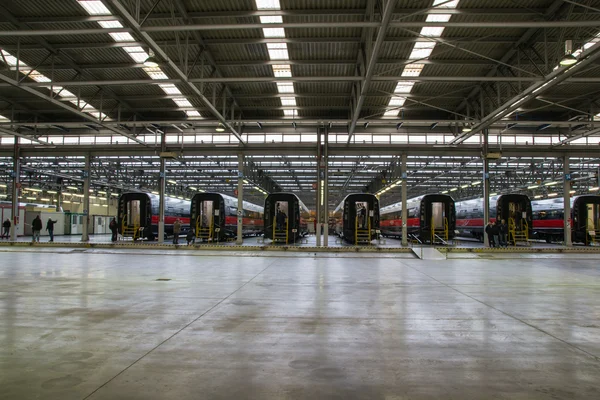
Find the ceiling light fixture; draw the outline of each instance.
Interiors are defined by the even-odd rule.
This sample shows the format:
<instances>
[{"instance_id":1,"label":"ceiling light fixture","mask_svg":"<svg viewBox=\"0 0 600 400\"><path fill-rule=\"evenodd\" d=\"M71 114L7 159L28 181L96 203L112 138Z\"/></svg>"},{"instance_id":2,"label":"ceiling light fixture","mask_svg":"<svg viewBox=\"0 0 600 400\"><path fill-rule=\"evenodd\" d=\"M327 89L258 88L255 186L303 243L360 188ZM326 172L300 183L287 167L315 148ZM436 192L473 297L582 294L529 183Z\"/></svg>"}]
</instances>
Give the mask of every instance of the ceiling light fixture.
<instances>
[{"instance_id":1,"label":"ceiling light fixture","mask_svg":"<svg viewBox=\"0 0 600 400\"><path fill-rule=\"evenodd\" d=\"M573 53L572 46L572 40L566 40L565 43L565 53L564 57L560 60L559 64L562 66L570 66L575 64L579 61L578 60L572 53Z\"/></svg>"},{"instance_id":2,"label":"ceiling light fixture","mask_svg":"<svg viewBox=\"0 0 600 400\"><path fill-rule=\"evenodd\" d=\"M224 132L225 130L225 129L222 123L219 122L215 130L217 131L215 132Z\"/></svg>"},{"instance_id":3,"label":"ceiling light fixture","mask_svg":"<svg viewBox=\"0 0 600 400\"><path fill-rule=\"evenodd\" d=\"M149 50L149 57L144 61L143 65L147 67L155 68L159 66L159 63L157 58L154 54L152 50Z\"/></svg>"}]
</instances>

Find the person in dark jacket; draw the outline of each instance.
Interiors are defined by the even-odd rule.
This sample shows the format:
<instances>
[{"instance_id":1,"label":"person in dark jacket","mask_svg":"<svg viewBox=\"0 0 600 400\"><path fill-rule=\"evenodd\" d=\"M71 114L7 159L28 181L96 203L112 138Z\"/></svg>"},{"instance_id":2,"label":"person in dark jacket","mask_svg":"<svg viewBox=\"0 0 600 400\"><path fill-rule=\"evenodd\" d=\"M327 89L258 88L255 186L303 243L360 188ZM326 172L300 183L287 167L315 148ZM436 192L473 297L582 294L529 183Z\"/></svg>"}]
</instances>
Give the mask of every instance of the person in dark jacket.
<instances>
[{"instance_id":1,"label":"person in dark jacket","mask_svg":"<svg viewBox=\"0 0 600 400\"><path fill-rule=\"evenodd\" d=\"M500 241L499 237L500 233L499 222L497 219L494 224L492 224L491 232L493 237L494 245L495 243L494 247L500 247Z\"/></svg>"},{"instance_id":2,"label":"person in dark jacket","mask_svg":"<svg viewBox=\"0 0 600 400\"><path fill-rule=\"evenodd\" d=\"M504 219L502 219L500 225L499 224L500 241L500 245L506 247L507 247L507 240L508 228Z\"/></svg>"},{"instance_id":3,"label":"person in dark jacket","mask_svg":"<svg viewBox=\"0 0 600 400\"><path fill-rule=\"evenodd\" d=\"M488 243L489 247L494 247L494 245L495 245L492 231L493 227L491 222L488 222L488 223L485 229L485 233L487 234L488 239Z\"/></svg>"},{"instance_id":4,"label":"person in dark jacket","mask_svg":"<svg viewBox=\"0 0 600 400\"><path fill-rule=\"evenodd\" d=\"M34 220L33 221L31 226L32 226L33 235L32 242L39 242L40 238L40 233L43 227L43 226L42 222L38 214Z\"/></svg>"},{"instance_id":5,"label":"person in dark jacket","mask_svg":"<svg viewBox=\"0 0 600 400\"><path fill-rule=\"evenodd\" d=\"M116 242L117 241L118 227L116 220L116 217L115 219L114 216L109 225L109 229L110 229L112 234L111 239L112 242Z\"/></svg>"},{"instance_id":6,"label":"person in dark jacket","mask_svg":"<svg viewBox=\"0 0 600 400\"><path fill-rule=\"evenodd\" d=\"M46 229L48 231L50 238L50 240L48 241L53 242L54 240L54 224L58 223L50 218L49 218L47 222Z\"/></svg>"},{"instance_id":7,"label":"person in dark jacket","mask_svg":"<svg viewBox=\"0 0 600 400\"><path fill-rule=\"evenodd\" d=\"M3 232L0 238L4 238L5 236L8 240L10 236L10 229L12 225L9 218L7 218L3 223Z\"/></svg>"},{"instance_id":8,"label":"person in dark jacket","mask_svg":"<svg viewBox=\"0 0 600 400\"><path fill-rule=\"evenodd\" d=\"M190 229L187 233L186 237L187 245L194 244L195 242L195 237L194 230L192 229Z\"/></svg>"}]
</instances>

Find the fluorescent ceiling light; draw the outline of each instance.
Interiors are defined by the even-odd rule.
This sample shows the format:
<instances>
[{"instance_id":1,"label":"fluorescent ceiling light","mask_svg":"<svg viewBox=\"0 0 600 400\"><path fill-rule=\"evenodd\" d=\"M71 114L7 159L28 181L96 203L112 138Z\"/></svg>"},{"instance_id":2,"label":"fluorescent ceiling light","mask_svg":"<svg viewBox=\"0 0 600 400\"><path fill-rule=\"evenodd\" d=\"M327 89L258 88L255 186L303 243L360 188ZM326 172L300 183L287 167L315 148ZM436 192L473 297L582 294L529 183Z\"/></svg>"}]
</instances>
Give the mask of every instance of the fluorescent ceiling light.
<instances>
[{"instance_id":1,"label":"fluorescent ceiling light","mask_svg":"<svg viewBox=\"0 0 600 400\"><path fill-rule=\"evenodd\" d=\"M587 190L591 191L596 191L600 190L600 187L592 187Z\"/></svg>"},{"instance_id":2,"label":"fluorescent ceiling light","mask_svg":"<svg viewBox=\"0 0 600 400\"><path fill-rule=\"evenodd\" d=\"M542 198L542 195L538 195L534 196L534 199L537 199Z\"/></svg>"},{"instance_id":3,"label":"fluorescent ceiling light","mask_svg":"<svg viewBox=\"0 0 600 400\"><path fill-rule=\"evenodd\" d=\"M443 194L447 194L448 192L448 190L440 192Z\"/></svg>"},{"instance_id":4,"label":"fluorescent ceiling light","mask_svg":"<svg viewBox=\"0 0 600 400\"><path fill-rule=\"evenodd\" d=\"M57 194L57 191L49 190L46 192L49 194Z\"/></svg>"},{"instance_id":5,"label":"fluorescent ceiling light","mask_svg":"<svg viewBox=\"0 0 600 400\"><path fill-rule=\"evenodd\" d=\"M173 180L167 180L167 182L173 184L177 184L177 182Z\"/></svg>"},{"instance_id":6,"label":"fluorescent ceiling light","mask_svg":"<svg viewBox=\"0 0 600 400\"><path fill-rule=\"evenodd\" d=\"M68 186L65 188L73 190L78 190L78 188L73 186Z\"/></svg>"},{"instance_id":7,"label":"fluorescent ceiling light","mask_svg":"<svg viewBox=\"0 0 600 400\"><path fill-rule=\"evenodd\" d=\"M41 198L42 201L49 201L52 199L46 198Z\"/></svg>"},{"instance_id":8,"label":"fluorescent ceiling light","mask_svg":"<svg viewBox=\"0 0 600 400\"><path fill-rule=\"evenodd\" d=\"M534 189L539 187L539 185L531 185L533 186L528 186L527 189Z\"/></svg>"},{"instance_id":9,"label":"fluorescent ceiling light","mask_svg":"<svg viewBox=\"0 0 600 400\"><path fill-rule=\"evenodd\" d=\"M450 189L450 192L453 192L458 190L458 188L454 188Z\"/></svg>"},{"instance_id":10,"label":"fluorescent ceiling light","mask_svg":"<svg viewBox=\"0 0 600 400\"><path fill-rule=\"evenodd\" d=\"M490 196L495 196L498 194L496 193L491 193Z\"/></svg>"},{"instance_id":11,"label":"fluorescent ceiling light","mask_svg":"<svg viewBox=\"0 0 600 400\"><path fill-rule=\"evenodd\" d=\"M558 184L558 182L554 181L553 182L549 182L544 184L546 186L553 186Z\"/></svg>"},{"instance_id":12,"label":"fluorescent ceiling light","mask_svg":"<svg viewBox=\"0 0 600 400\"><path fill-rule=\"evenodd\" d=\"M471 186L476 186L481 184L481 181L476 181L472 183Z\"/></svg>"},{"instance_id":13,"label":"fluorescent ceiling light","mask_svg":"<svg viewBox=\"0 0 600 400\"><path fill-rule=\"evenodd\" d=\"M464 184L466 185L462 185L461 188L466 188L470 186L469 184Z\"/></svg>"},{"instance_id":14,"label":"fluorescent ceiling light","mask_svg":"<svg viewBox=\"0 0 600 400\"><path fill-rule=\"evenodd\" d=\"M548 193L547 197L548 196L549 197L553 197L557 196L557 193Z\"/></svg>"}]
</instances>

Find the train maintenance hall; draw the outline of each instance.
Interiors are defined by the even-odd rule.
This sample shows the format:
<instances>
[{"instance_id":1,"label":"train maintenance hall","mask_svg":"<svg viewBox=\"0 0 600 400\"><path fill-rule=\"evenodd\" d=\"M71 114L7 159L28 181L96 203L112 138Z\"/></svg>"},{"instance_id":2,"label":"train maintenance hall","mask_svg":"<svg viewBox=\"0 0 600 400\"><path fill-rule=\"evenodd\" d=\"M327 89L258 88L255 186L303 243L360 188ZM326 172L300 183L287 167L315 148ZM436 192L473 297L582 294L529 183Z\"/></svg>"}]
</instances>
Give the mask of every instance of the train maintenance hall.
<instances>
[{"instance_id":1,"label":"train maintenance hall","mask_svg":"<svg viewBox=\"0 0 600 400\"><path fill-rule=\"evenodd\" d=\"M1 0L0 15L0 398L10 400L160 400L164 399L251 400L559 400L600 399L600 0Z\"/></svg>"}]
</instances>

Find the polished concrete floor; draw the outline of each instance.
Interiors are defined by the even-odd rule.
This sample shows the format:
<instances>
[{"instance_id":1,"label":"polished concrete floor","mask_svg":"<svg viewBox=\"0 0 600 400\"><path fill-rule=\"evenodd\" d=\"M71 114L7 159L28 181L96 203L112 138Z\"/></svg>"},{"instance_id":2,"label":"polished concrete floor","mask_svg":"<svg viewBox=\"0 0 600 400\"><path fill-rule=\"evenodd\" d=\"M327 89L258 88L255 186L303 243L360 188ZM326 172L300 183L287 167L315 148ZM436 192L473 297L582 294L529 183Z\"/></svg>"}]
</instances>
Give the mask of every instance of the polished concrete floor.
<instances>
[{"instance_id":1,"label":"polished concrete floor","mask_svg":"<svg viewBox=\"0 0 600 400\"><path fill-rule=\"evenodd\" d=\"M0 398L7 399L359 399L600 399L600 268L596 256L511 259L458 259L433 262L389 256L375 258L359 254L351 258L316 256L265 257L250 253L233 257L225 255L173 255L168 252L82 251L61 252L41 249L1 251L0 280Z\"/></svg>"},{"instance_id":2,"label":"polished concrete floor","mask_svg":"<svg viewBox=\"0 0 600 400\"><path fill-rule=\"evenodd\" d=\"M484 248L484 244L473 238L457 238L449 242L450 247L475 248ZM402 247L401 240L393 238L385 238L380 242L373 240L371 244L372 247L387 248L398 248ZM243 242L243 246L259 246L270 245L283 247L287 245L281 244L271 244L269 238L261 243L262 237L246 237ZM354 245L341 240L336 235L328 235L328 247L355 247ZM63 235L55 237L55 243L81 243L81 235ZM302 240L289 245L300 247L311 247L316 246L316 235L309 235ZM111 234L98 234L96 235L89 235L89 243L111 243ZM529 247L538 248L563 248L563 244L555 243L548 244L544 241L532 240ZM233 242L203 243L198 245L215 245L228 247L237 245L234 240ZM22 236L17 238L17 242L31 242L31 236ZM48 242L49 236L41 236L40 243ZM118 243L132 243L131 238L117 242ZM178 244L185 245L186 243L185 238L181 237ZM164 244L172 244L173 238L171 236ZM519 243L517 247L527 247L523 243ZM136 243L148 243L147 241L139 241ZM583 247L577 243L574 247ZM1 243L7 240L0 240ZM409 247L414 246L411 243ZM151 243L159 243L156 241Z\"/></svg>"}]
</instances>

